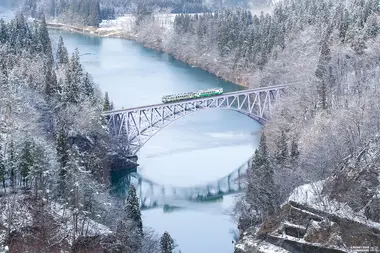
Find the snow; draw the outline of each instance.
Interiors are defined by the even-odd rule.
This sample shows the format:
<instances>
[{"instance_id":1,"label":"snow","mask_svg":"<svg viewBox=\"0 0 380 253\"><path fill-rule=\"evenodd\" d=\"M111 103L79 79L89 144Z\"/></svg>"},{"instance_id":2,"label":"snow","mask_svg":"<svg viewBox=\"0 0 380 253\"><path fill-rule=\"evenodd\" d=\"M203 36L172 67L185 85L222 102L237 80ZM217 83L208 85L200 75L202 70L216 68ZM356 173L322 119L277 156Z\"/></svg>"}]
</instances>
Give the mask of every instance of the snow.
<instances>
[{"instance_id":1,"label":"snow","mask_svg":"<svg viewBox=\"0 0 380 253\"><path fill-rule=\"evenodd\" d=\"M68 209L58 203L51 203L51 210L54 218L59 222L64 222L65 224L61 228L61 234L66 234L71 236L74 226L72 222L73 212L77 212L77 209L74 209L74 211ZM109 228L105 226L90 219L83 217L83 215L78 215L78 224L82 224L85 220L87 225L88 229L86 228L87 233L86 235L90 236L111 234L112 232ZM72 239L70 236L69 241L70 245L72 243Z\"/></svg>"},{"instance_id":2,"label":"snow","mask_svg":"<svg viewBox=\"0 0 380 253\"><path fill-rule=\"evenodd\" d=\"M306 227L301 225L297 225L289 222L284 222L282 225L286 227L290 227L299 229L300 230L306 230Z\"/></svg>"},{"instance_id":3,"label":"snow","mask_svg":"<svg viewBox=\"0 0 380 253\"><path fill-rule=\"evenodd\" d=\"M0 245L0 253L8 253L9 251L9 250L8 246L3 247L3 246Z\"/></svg>"},{"instance_id":4,"label":"snow","mask_svg":"<svg viewBox=\"0 0 380 253\"><path fill-rule=\"evenodd\" d=\"M7 197L7 205L1 204L0 207L0 224L4 226L5 229L8 228L9 223L12 222L11 231L19 230L27 226L31 226L33 222L29 204L27 199L28 195L20 194L12 194L0 199L2 203ZM46 209L61 226L59 226L60 230L60 234L62 238L68 238L69 243L72 243L72 237L73 226L72 222L73 212L65 208L61 205L52 201L49 206L46 206ZM86 219L86 226L88 226L88 231L87 235L109 234L113 232L109 228L90 219ZM5 232L0 231L0 253L5 239ZM81 225L84 220L84 217L79 214L78 221Z\"/></svg>"},{"instance_id":5,"label":"snow","mask_svg":"<svg viewBox=\"0 0 380 253\"><path fill-rule=\"evenodd\" d=\"M135 19L134 15L130 14L128 14L118 17L114 20L102 20L102 21L99 26L99 31L104 32L110 32L110 31L127 33L131 34L133 31L134 26L135 28ZM159 22L161 27L164 27L169 29L172 27L175 17L178 14L169 14L163 13L161 14L155 14L155 19Z\"/></svg>"},{"instance_id":6,"label":"snow","mask_svg":"<svg viewBox=\"0 0 380 253\"><path fill-rule=\"evenodd\" d=\"M247 248L254 248L258 250L254 252L271 253L289 253L289 251L275 245L269 243L265 241L261 241L256 239L254 239L248 236L246 236L243 240L243 242L236 245L236 248L243 250L247 250Z\"/></svg>"},{"instance_id":7,"label":"snow","mask_svg":"<svg viewBox=\"0 0 380 253\"><path fill-rule=\"evenodd\" d=\"M380 229L380 223L369 220L364 216L363 211L357 212L353 211L346 203L341 203L334 200L329 199L321 193L323 188L324 180L318 182L302 185L295 189L289 198L289 201L293 201L298 203L307 205L313 208L336 215L340 217L349 219L375 228Z\"/></svg>"}]
</instances>

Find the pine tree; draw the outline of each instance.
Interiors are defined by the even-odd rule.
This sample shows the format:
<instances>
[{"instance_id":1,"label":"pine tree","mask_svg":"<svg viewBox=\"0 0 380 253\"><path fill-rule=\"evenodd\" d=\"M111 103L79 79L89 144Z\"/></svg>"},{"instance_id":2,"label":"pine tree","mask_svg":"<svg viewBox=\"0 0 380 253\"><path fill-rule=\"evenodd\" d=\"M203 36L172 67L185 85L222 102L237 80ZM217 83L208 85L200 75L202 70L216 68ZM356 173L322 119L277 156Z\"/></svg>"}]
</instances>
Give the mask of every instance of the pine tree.
<instances>
[{"instance_id":1,"label":"pine tree","mask_svg":"<svg viewBox=\"0 0 380 253\"><path fill-rule=\"evenodd\" d=\"M25 139L23 148L22 148L19 160L20 172L21 175L24 183L24 186L26 186L28 182L27 183L27 178L30 173L31 169L34 164L33 151L33 145L31 141L30 140L26 140Z\"/></svg>"},{"instance_id":2,"label":"pine tree","mask_svg":"<svg viewBox=\"0 0 380 253\"><path fill-rule=\"evenodd\" d=\"M341 17L339 28L339 37L344 41L346 36L350 21L349 18L349 14L347 10L345 8L341 15L340 19Z\"/></svg>"},{"instance_id":3,"label":"pine tree","mask_svg":"<svg viewBox=\"0 0 380 253\"><path fill-rule=\"evenodd\" d=\"M81 92L82 90L81 88L83 75L83 71L82 67L80 63L79 53L78 49L75 49L74 53L72 55L70 60L68 69L66 70L65 77L65 93L66 97L65 101L70 103L75 104L79 103L82 96Z\"/></svg>"},{"instance_id":4,"label":"pine tree","mask_svg":"<svg viewBox=\"0 0 380 253\"><path fill-rule=\"evenodd\" d=\"M320 107L325 111L328 107L328 97L327 99L328 93L328 82L327 84L329 77L329 67L331 59L331 55L329 47L327 43L328 38L326 37L322 42L322 46L320 55L317 67L315 74L318 79L317 90L318 90L319 100Z\"/></svg>"},{"instance_id":5,"label":"pine tree","mask_svg":"<svg viewBox=\"0 0 380 253\"><path fill-rule=\"evenodd\" d=\"M127 219L134 222L138 235L143 236L143 228L142 224L141 213L139 204L139 200L138 200L135 187L132 185L130 185L129 192L128 191L127 201L125 209L127 215Z\"/></svg>"},{"instance_id":6,"label":"pine tree","mask_svg":"<svg viewBox=\"0 0 380 253\"><path fill-rule=\"evenodd\" d=\"M89 11L89 16L88 21L89 19L88 25L91 26L95 26L97 27L101 21L100 12L100 5L99 0L94 0L90 2L90 7L89 5L90 10Z\"/></svg>"},{"instance_id":7,"label":"pine tree","mask_svg":"<svg viewBox=\"0 0 380 253\"><path fill-rule=\"evenodd\" d=\"M116 235L120 243L122 248L122 252L139 252L141 249L141 243L143 235L142 226L141 214L137 196L135 188L133 185L130 185L125 208L125 214L122 218L118 223L116 231ZM131 250L126 250L127 247Z\"/></svg>"},{"instance_id":8,"label":"pine tree","mask_svg":"<svg viewBox=\"0 0 380 253\"><path fill-rule=\"evenodd\" d=\"M84 75L83 86L84 91L83 92L86 97L92 99L94 95L94 90L93 83L91 79L89 74L86 71L85 77Z\"/></svg>"},{"instance_id":9,"label":"pine tree","mask_svg":"<svg viewBox=\"0 0 380 253\"><path fill-rule=\"evenodd\" d=\"M298 161L297 160L299 156L299 153L298 144L295 138L293 138L291 142L291 151L290 155L292 162Z\"/></svg>"},{"instance_id":10,"label":"pine tree","mask_svg":"<svg viewBox=\"0 0 380 253\"><path fill-rule=\"evenodd\" d=\"M111 107L110 101L109 99L108 92L105 93L105 94L103 106L103 111L107 111L112 110Z\"/></svg>"},{"instance_id":11,"label":"pine tree","mask_svg":"<svg viewBox=\"0 0 380 253\"><path fill-rule=\"evenodd\" d=\"M56 77L55 71L50 68L49 66L45 66L45 94L48 99L50 99L54 96L58 95L58 85Z\"/></svg>"},{"instance_id":12,"label":"pine tree","mask_svg":"<svg viewBox=\"0 0 380 253\"><path fill-rule=\"evenodd\" d=\"M263 160L263 164L268 163L268 150L266 142L266 137L264 131L261 136L259 144L259 149L258 147L259 152L261 155Z\"/></svg>"},{"instance_id":13,"label":"pine tree","mask_svg":"<svg viewBox=\"0 0 380 253\"><path fill-rule=\"evenodd\" d=\"M4 20L2 19L0 19L0 44L5 44L5 43L8 39L8 28Z\"/></svg>"},{"instance_id":14,"label":"pine tree","mask_svg":"<svg viewBox=\"0 0 380 253\"><path fill-rule=\"evenodd\" d=\"M52 68L53 64L53 57L51 43L48 31L47 26L46 20L44 15L43 14L39 30L39 39L42 46L42 48L44 55L48 57L48 64L49 68Z\"/></svg>"},{"instance_id":15,"label":"pine tree","mask_svg":"<svg viewBox=\"0 0 380 253\"><path fill-rule=\"evenodd\" d=\"M11 187L14 188L16 185L16 177L17 163L17 159L14 144L13 140L12 140L9 145L7 152L7 168L8 166Z\"/></svg>"},{"instance_id":16,"label":"pine tree","mask_svg":"<svg viewBox=\"0 0 380 253\"><path fill-rule=\"evenodd\" d=\"M64 193L66 183L64 182L66 181L67 167L69 160L69 148L67 134L64 129L64 127L61 127L58 133L57 138L56 150L57 152L58 162L60 163L59 176L59 181L58 185L59 193L62 196Z\"/></svg>"},{"instance_id":17,"label":"pine tree","mask_svg":"<svg viewBox=\"0 0 380 253\"><path fill-rule=\"evenodd\" d=\"M366 36L369 38L374 38L378 35L379 31L379 25L377 21L377 15L375 14L371 14L373 15L369 16L366 29Z\"/></svg>"},{"instance_id":18,"label":"pine tree","mask_svg":"<svg viewBox=\"0 0 380 253\"><path fill-rule=\"evenodd\" d=\"M0 142L0 181L2 182L4 190L6 188L5 181L5 171L6 171L5 167L5 163L3 153L2 146Z\"/></svg>"},{"instance_id":19,"label":"pine tree","mask_svg":"<svg viewBox=\"0 0 380 253\"><path fill-rule=\"evenodd\" d=\"M257 218L256 222L260 223L262 219L273 213L277 209L278 205L277 198L277 194L274 181L274 171L271 165L269 160L267 147L265 134L263 133L261 137L259 146L256 150L247 173L248 175L248 183L245 197L247 202L255 212L256 218Z\"/></svg>"},{"instance_id":20,"label":"pine tree","mask_svg":"<svg viewBox=\"0 0 380 253\"><path fill-rule=\"evenodd\" d=\"M174 241L168 232L164 232L164 234L162 236L160 241L161 253L173 253L173 252L175 248Z\"/></svg>"},{"instance_id":21,"label":"pine tree","mask_svg":"<svg viewBox=\"0 0 380 253\"><path fill-rule=\"evenodd\" d=\"M285 133L284 130L281 130L281 134L280 139L277 144L277 161L281 164L283 165L287 159L289 155L288 150L287 138Z\"/></svg>"},{"instance_id":22,"label":"pine tree","mask_svg":"<svg viewBox=\"0 0 380 253\"><path fill-rule=\"evenodd\" d=\"M69 60L68 52L65 46L64 47L64 42L62 36L59 36L57 51L56 53L57 63L61 65L65 65L68 64Z\"/></svg>"}]
</instances>

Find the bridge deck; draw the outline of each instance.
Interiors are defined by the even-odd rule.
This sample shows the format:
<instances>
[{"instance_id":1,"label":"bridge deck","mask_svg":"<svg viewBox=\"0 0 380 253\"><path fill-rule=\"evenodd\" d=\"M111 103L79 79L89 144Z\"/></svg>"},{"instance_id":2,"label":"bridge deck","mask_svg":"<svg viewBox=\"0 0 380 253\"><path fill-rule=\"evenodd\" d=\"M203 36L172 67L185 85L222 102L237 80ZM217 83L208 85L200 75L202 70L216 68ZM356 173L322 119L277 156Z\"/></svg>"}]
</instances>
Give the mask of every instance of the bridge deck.
<instances>
[{"instance_id":1,"label":"bridge deck","mask_svg":"<svg viewBox=\"0 0 380 253\"><path fill-rule=\"evenodd\" d=\"M248 93L259 92L276 89L281 89L286 87L290 85L284 84L286 85L280 85L264 87L252 89L247 89L239 91L224 93L220 95L210 97L206 97L197 99L184 100L176 102L168 103L162 103L144 106L141 106L132 108L124 109L109 111L104 112L103 115L107 116L116 114L125 113L138 110L154 108L171 105L178 104L183 104L187 103L192 102L207 100L214 98L220 98L232 96L237 95L242 95Z\"/></svg>"}]
</instances>

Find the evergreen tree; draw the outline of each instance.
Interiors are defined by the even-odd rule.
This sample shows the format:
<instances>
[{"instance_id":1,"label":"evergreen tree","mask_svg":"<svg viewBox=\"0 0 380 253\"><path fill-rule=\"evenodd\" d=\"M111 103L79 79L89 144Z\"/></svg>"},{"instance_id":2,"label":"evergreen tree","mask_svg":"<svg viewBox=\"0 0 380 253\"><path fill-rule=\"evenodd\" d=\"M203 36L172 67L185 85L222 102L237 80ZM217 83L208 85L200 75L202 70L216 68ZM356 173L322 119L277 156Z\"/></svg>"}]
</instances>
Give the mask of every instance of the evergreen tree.
<instances>
[{"instance_id":1,"label":"evergreen tree","mask_svg":"<svg viewBox=\"0 0 380 253\"><path fill-rule=\"evenodd\" d=\"M274 171L271 165L269 160L267 147L265 134L263 133L261 137L259 146L250 164L250 167L247 172L248 176L248 183L245 196L248 204L250 205L251 209L255 211L255 215L257 219L256 222L259 223L266 217L272 214L277 209L279 205L277 199L277 192L275 187L274 178Z\"/></svg>"},{"instance_id":2,"label":"evergreen tree","mask_svg":"<svg viewBox=\"0 0 380 253\"><path fill-rule=\"evenodd\" d=\"M141 250L141 246L143 234L142 227L141 213L135 188L133 185L130 185L125 208L125 214L121 220L118 223L116 231L116 235L121 244L122 252L138 252ZM128 248L129 250L125 249Z\"/></svg>"},{"instance_id":3,"label":"evergreen tree","mask_svg":"<svg viewBox=\"0 0 380 253\"><path fill-rule=\"evenodd\" d=\"M5 163L3 153L2 146L0 142L0 181L2 182L4 190L6 188L5 181Z\"/></svg>"},{"instance_id":4,"label":"evergreen tree","mask_svg":"<svg viewBox=\"0 0 380 253\"><path fill-rule=\"evenodd\" d=\"M65 46L64 47L64 42L62 36L59 36L58 44L57 49L56 55L57 63L61 65L65 65L68 64L69 60L68 52Z\"/></svg>"},{"instance_id":5,"label":"evergreen tree","mask_svg":"<svg viewBox=\"0 0 380 253\"><path fill-rule=\"evenodd\" d=\"M173 253L173 252L175 248L174 241L168 232L164 232L164 234L162 236L160 241L161 253Z\"/></svg>"},{"instance_id":6,"label":"evergreen tree","mask_svg":"<svg viewBox=\"0 0 380 253\"><path fill-rule=\"evenodd\" d=\"M92 99L94 95L94 90L93 83L89 74L87 72L84 77L83 83L84 95L88 98Z\"/></svg>"},{"instance_id":7,"label":"evergreen tree","mask_svg":"<svg viewBox=\"0 0 380 253\"><path fill-rule=\"evenodd\" d=\"M141 214L138 197L137 196L135 186L131 185L128 192L127 201L125 209L127 215L127 219L134 222L138 235L143 236L143 228L142 223Z\"/></svg>"},{"instance_id":8,"label":"evergreen tree","mask_svg":"<svg viewBox=\"0 0 380 253\"><path fill-rule=\"evenodd\" d=\"M295 138L293 138L291 142L291 151L290 156L293 162L297 161L298 157L299 157L299 153L298 144Z\"/></svg>"},{"instance_id":9,"label":"evergreen tree","mask_svg":"<svg viewBox=\"0 0 380 253\"><path fill-rule=\"evenodd\" d=\"M78 49L75 49L75 50L71 57L68 69L66 70L65 77L65 94L66 98L65 100L70 103L75 104L79 103L82 96L81 91L81 90L83 71L81 64L80 65L79 53Z\"/></svg>"},{"instance_id":10,"label":"evergreen tree","mask_svg":"<svg viewBox=\"0 0 380 253\"><path fill-rule=\"evenodd\" d=\"M379 31L379 25L377 21L377 15L373 14L368 19L368 21L366 29L366 36L370 38L374 38L378 35Z\"/></svg>"},{"instance_id":11,"label":"evergreen tree","mask_svg":"<svg viewBox=\"0 0 380 253\"><path fill-rule=\"evenodd\" d=\"M346 36L350 21L349 18L349 14L347 10L345 8L344 10L341 14L341 18L339 28L339 37L343 39L341 40L344 41Z\"/></svg>"},{"instance_id":12,"label":"evergreen tree","mask_svg":"<svg viewBox=\"0 0 380 253\"><path fill-rule=\"evenodd\" d=\"M268 148L267 146L265 133L263 132L261 136L259 144L259 149L258 147L259 152L261 155L263 160L263 164L268 163Z\"/></svg>"},{"instance_id":13,"label":"evergreen tree","mask_svg":"<svg viewBox=\"0 0 380 253\"><path fill-rule=\"evenodd\" d=\"M52 68L53 64L53 57L51 43L47 26L46 20L44 15L43 14L39 30L39 40L42 46L42 49L44 54L48 59L48 63L47 63L49 68Z\"/></svg>"},{"instance_id":14,"label":"evergreen tree","mask_svg":"<svg viewBox=\"0 0 380 253\"><path fill-rule=\"evenodd\" d=\"M16 185L16 177L17 163L17 159L14 144L13 140L12 140L9 145L7 152L7 166L9 171L10 183L12 188L14 188Z\"/></svg>"},{"instance_id":15,"label":"evergreen tree","mask_svg":"<svg viewBox=\"0 0 380 253\"><path fill-rule=\"evenodd\" d=\"M103 108L103 111L107 111L112 110L111 107L111 106L109 98L108 92L105 93Z\"/></svg>"},{"instance_id":16,"label":"evergreen tree","mask_svg":"<svg viewBox=\"0 0 380 253\"><path fill-rule=\"evenodd\" d=\"M31 141L27 139L27 140L24 141L24 145L21 151L20 157L19 159L20 173L24 183L24 186L28 185L27 184L27 178L30 173L31 170L33 165L34 165L33 152L33 145Z\"/></svg>"},{"instance_id":17,"label":"evergreen tree","mask_svg":"<svg viewBox=\"0 0 380 253\"><path fill-rule=\"evenodd\" d=\"M59 184L58 182L59 194L62 196L64 194L66 177L67 171L67 167L69 160L69 150L68 139L67 134L63 127L61 127L58 133L57 138L57 142L56 146L58 161L60 163L59 176Z\"/></svg>"},{"instance_id":18,"label":"evergreen tree","mask_svg":"<svg viewBox=\"0 0 380 253\"><path fill-rule=\"evenodd\" d=\"M285 133L284 130L281 130L281 134L280 139L277 144L277 161L281 164L283 165L287 159L289 155L288 150L287 138Z\"/></svg>"},{"instance_id":19,"label":"evergreen tree","mask_svg":"<svg viewBox=\"0 0 380 253\"><path fill-rule=\"evenodd\" d=\"M8 39L8 28L4 20L2 19L0 19L0 44L5 44L5 43Z\"/></svg>"},{"instance_id":20,"label":"evergreen tree","mask_svg":"<svg viewBox=\"0 0 380 253\"><path fill-rule=\"evenodd\" d=\"M55 71L50 68L50 66L45 66L45 94L49 100L52 96L54 96L58 94L58 85L56 77Z\"/></svg>"},{"instance_id":21,"label":"evergreen tree","mask_svg":"<svg viewBox=\"0 0 380 253\"><path fill-rule=\"evenodd\" d=\"M99 0L94 0L89 2L90 6L88 7L90 8L89 12L89 16L88 21L89 19L88 25L91 26L95 26L97 27L101 21L100 12L100 5Z\"/></svg>"},{"instance_id":22,"label":"evergreen tree","mask_svg":"<svg viewBox=\"0 0 380 253\"><path fill-rule=\"evenodd\" d=\"M328 108L328 86L329 68L331 59L331 55L329 47L327 43L328 38L326 37L324 41L322 43L321 51L316 71L315 72L316 77L318 78L318 82L317 87L319 98L319 104L322 109L325 110Z\"/></svg>"}]
</instances>

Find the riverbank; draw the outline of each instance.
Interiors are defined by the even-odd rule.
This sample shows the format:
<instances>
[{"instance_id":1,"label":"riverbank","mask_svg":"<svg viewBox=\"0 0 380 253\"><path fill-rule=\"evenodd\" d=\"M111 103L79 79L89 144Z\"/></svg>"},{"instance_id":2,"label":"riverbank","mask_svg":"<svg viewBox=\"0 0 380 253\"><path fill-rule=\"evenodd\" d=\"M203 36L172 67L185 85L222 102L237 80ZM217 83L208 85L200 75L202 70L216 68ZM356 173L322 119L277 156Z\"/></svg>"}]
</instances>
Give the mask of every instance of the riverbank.
<instances>
[{"instance_id":1,"label":"riverbank","mask_svg":"<svg viewBox=\"0 0 380 253\"><path fill-rule=\"evenodd\" d=\"M80 34L93 36L117 38L135 40L136 38L131 34L126 34L121 31L116 29L112 30L106 29L102 29L95 27L84 27L68 25L60 23L48 22L47 23L47 28L60 30L78 33Z\"/></svg>"},{"instance_id":2,"label":"riverbank","mask_svg":"<svg viewBox=\"0 0 380 253\"><path fill-rule=\"evenodd\" d=\"M249 77L232 72L227 71L225 72L219 71L209 65L211 64L204 63L200 60L195 60L190 58L183 55L174 54L161 45L162 39L158 38L156 41L148 40L139 37L138 33L137 33L131 28L131 24L127 24L127 30L124 26L116 27L102 27L76 26L59 23L49 21L51 22L47 22L47 27L50 29L54 29L66 31L92 36L115 38L131 40L135 41L147 48L159 51L167 54L173 57L177 60L181 61L192 66L192 67L199 68L209 73L214 75L219 78L224 80L235 84L245 88L249 87Z\"/></svg>"}]
</instances>

